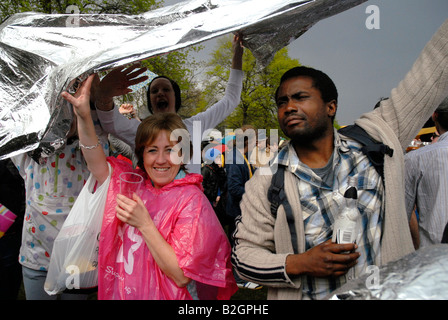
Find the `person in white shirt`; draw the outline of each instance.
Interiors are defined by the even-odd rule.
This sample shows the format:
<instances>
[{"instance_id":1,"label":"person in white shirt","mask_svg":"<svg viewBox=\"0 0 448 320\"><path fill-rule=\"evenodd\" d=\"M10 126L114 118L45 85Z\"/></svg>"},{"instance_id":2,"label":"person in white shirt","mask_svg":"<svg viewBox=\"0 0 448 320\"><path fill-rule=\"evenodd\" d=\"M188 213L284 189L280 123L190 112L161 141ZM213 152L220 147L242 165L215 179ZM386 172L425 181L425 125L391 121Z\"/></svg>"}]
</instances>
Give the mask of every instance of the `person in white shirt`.
<instances>
[{"instance_id":1,"label":"person in white shirt","mask_svg":"<svg viewBox=\"0 0 448 320\"><path fill-rule=\"evenodd\" d=\"M448 96L439 106L433 114L432 118L435 123L437 131L440 135L437 142L407 153L405 157L406 209L409 217L410 217L416 205L418 216L418 229L419 247L423 247L441 242L444 229L448 222L448 131Z\"/></svg>"},{"instance_id":2,"label":"person in white shirt","mask_svg":"<svg viewBox=\"0 0 448 320\"><path fill-rule=\"evenodd\" d=\"M137 78L145 69L134 71L136 67L125 69L117 68L100 81L98 77L93 85L91 99L97 109L99 119L104 130L130 145L134 150L134 141L139 121L134 119L127 119L119 113L118 108L114 108L113 97L132 92L128 87L145 80L145 77ZM205 111L187 119L183 120L192 138L193 146L193 157L186 169L191 173L201 173L201 142L203 133L207 130L215 127L233 112L240 102L243 76L242 65L243 48L240 35L236 34L233 41L233 52L232 65L227 88L223 98ZM162 76L152 80L148 89L148 108L151 113L168 112L177 113L181 105L180 90L176 83L170 79Z\"/></svg>"}]
</instances>

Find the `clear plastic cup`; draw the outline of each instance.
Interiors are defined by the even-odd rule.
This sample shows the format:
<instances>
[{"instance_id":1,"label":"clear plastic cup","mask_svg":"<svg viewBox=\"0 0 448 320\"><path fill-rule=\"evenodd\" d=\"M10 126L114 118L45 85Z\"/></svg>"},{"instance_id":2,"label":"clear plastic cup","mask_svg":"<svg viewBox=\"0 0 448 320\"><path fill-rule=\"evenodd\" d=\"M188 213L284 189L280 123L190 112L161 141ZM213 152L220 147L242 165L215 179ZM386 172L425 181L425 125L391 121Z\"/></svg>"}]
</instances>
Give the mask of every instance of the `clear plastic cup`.
<instances>
[{"instance_id":1,"label":"clear plastic cup","mask_svg":"<svg viewBox=\"0 0 448 320\"><path fill-rule=\"evenodd\" d=\"M143 188L143 184L144 178L140 175L136 173L132 172L124 172L119 175L120 181L120 194L121 194L131 199L133 199L133 194L136 193L139 197Z\"/></svg>"}]
</instances>

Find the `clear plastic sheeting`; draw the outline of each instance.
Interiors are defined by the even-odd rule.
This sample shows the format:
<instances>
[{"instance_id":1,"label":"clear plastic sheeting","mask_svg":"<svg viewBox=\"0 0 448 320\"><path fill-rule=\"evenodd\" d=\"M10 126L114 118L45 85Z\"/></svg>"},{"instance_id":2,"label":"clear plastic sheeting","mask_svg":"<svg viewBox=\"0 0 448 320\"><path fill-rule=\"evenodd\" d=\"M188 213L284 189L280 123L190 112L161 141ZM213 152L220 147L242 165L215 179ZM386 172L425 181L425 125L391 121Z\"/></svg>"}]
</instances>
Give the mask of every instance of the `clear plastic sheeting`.
<instances>
[{"instance_id":1,"label":"clear plastic sheeting","mask_svg":"<svg viewBox=\"0 0 448 320\"><path fill-rule=\"evenodd\" d=\"M448 299L448 243L426 247L418 250L396 261L387 264L376 271L372 270L371 274L366 274L355 280L346 284L334 292L329 298L331 300L444 300Z\"/></svg>"},{"instance_id":2,"label":"clear plastic sheeting","mask_svg":"<svg viewBox=\"0 0 448 320\"><path fill-rule=\"evenodd\" d=\"M272 0L268 1L250 0L190 0L139 15L131 16L116 14L111 15L85 14L81 15L24 13L14 15L0 26L0 160L15 154L33 150L35 159L52 154L63 146L73 117L71 107L59 96L63 90L74 91L75 85L86 78L90 74L138 62L151 57L190 46L240 29L243 34L243 44L252 51L261 66L266 65L277 51L298 37L320 20L339 13L366 1L362 0L302 0Z\"/></svg>"}]
</instances>

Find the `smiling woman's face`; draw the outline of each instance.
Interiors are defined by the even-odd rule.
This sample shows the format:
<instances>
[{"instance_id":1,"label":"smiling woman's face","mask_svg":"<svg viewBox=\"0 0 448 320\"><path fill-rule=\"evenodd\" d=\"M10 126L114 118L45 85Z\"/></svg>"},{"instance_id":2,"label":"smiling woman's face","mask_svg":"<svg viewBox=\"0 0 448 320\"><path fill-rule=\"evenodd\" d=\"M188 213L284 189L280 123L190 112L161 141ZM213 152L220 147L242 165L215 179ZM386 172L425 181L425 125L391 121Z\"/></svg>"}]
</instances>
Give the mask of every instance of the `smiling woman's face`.
<instances>
[{"instance_id":1,"label":"smiling woman's face","mask_svg":"<svg viewBox=\"0 0 448 320\"><path fill-rule=\"evenodd\" d=\"M143 158L144 168L153 183L155 188L159 189L173 181L180 169L180 164L173 163L171 156L173 152L173 148L176 143L169 140L169 132L162 130L151 143L146 146L143 152Z\"/></svg>"}]
</instances>

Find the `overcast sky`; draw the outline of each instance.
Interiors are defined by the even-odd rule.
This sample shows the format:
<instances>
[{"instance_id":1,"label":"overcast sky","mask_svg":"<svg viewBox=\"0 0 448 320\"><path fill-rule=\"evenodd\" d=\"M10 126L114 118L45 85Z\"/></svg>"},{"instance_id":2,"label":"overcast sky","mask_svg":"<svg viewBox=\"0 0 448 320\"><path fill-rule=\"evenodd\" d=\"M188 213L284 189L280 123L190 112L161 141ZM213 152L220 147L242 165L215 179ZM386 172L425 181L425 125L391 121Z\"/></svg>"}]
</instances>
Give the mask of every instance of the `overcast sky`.
<instances>
[{"instance_id":1,"label":"overcast sky","mask_svg":"<svg viewBox=\"0 0 448 320\"><path fill-rule=\"evenodd\" d=\"M448 18L448 0L369 0L363 4L332 17L320 21L299 38L289 45L289 56L298 59L300 63L323 71L329 75L336 84L339 92L339 109L336 117L340 125L350 124L362 114L373 109L377 101L382 97L388 97L391 91L405 75L425 45L444 20ZM366 12L366 8L371 5L375 5L379 10L379 29L368 29L365 22L372 14ZM215 49L216 40L211 40L203 43L207 47L198 58L208 58L208 54ZM165 0L165 5L181 2L180 0Z\"/></svg>"}]
</instances>

